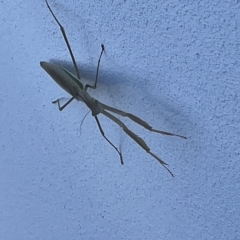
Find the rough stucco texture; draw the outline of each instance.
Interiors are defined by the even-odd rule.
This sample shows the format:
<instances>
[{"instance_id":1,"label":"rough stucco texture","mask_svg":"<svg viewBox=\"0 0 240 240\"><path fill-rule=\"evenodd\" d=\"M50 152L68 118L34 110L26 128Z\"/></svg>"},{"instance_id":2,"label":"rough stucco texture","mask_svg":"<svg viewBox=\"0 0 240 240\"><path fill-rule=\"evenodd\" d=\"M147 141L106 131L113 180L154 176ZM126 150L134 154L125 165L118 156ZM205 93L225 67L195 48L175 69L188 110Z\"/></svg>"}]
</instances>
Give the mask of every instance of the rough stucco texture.
<instances>
[{"instance_id":1,"label":"rough stucco texture","mask_svg":"<svg viewBox=\"0 0 240 240\"><path fill-rule=\"evenodd\" d=\"M59 28L54 21L43 0L19 1L0 1L0 82L0 234L0 239L6 240L23 239L154 239L204 239L239 240L240 204L240 99L239 68L240 52L239 48L240 4L239 0L187 1L167 0L131 1L125 0L99 1L87 0L77 1L49 0L50 5L65 28L82 76L93 81L100 49L100 44L104 42L106 50L102 58L97 89L89 91L94 97L107 104L137 115L145 120L155 128L187 136L187 140L149 132L121 117L128 126L148 143L152 151L168 163L174 178L154 159L124 134L116 125L100 114L99 119L106 135L122 152L125 164L121 166L117 153L102 137L91 114L86 117L80 130L80 124L88 108L76 100L61 113L51 101L61 97L69 99L69 95L56 85L39 65L39 61L53 61L68 67L71 61Z\"/></svg>"}]
</instances>

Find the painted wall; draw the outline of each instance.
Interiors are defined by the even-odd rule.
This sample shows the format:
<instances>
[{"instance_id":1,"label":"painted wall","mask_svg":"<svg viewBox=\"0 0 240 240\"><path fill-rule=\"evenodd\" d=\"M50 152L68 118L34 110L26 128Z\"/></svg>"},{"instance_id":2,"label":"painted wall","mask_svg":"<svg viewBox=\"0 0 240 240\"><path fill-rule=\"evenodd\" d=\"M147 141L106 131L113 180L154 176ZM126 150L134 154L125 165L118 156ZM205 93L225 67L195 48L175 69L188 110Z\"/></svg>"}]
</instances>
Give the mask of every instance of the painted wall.
<instances>
[{"instance_id":1,"label":"painted wall","mask_svg":"<svg viewBox=\"0 0 240 240\"><path fill-rule=\"evenodd\" d=\"M148 143L152 151L168 163L174 178L153 158L139 147L114 124L103 116L98 116L106 135L122 152L125 164L121 166L117 153L102 137L90 113L80 127L81 121L88 110L84 104L76 101L60 113L51 101L61 97L68 99L69 95L56 85L39 65L39 61L53 61L69 67L71 60L60 32L43 0L23 1L0 1L0 70L1 74L0 101L0 239L10 240L19 239L195 239L240 239L239 225L240 219L240 160L240 117L239 50L240 2L236 0L228 1L176 1L140 1L96 1L88 0L76 1L50 0L51 7L65 28L83 77L90 77L93 83L101 43L105 44L106 49L101 62L98 88L89 92L99 100L114 107L133 113L144 119L155 128L187 136L187 140L151 133L126 119L121 119Z\"/></svg>"}]
</instances>

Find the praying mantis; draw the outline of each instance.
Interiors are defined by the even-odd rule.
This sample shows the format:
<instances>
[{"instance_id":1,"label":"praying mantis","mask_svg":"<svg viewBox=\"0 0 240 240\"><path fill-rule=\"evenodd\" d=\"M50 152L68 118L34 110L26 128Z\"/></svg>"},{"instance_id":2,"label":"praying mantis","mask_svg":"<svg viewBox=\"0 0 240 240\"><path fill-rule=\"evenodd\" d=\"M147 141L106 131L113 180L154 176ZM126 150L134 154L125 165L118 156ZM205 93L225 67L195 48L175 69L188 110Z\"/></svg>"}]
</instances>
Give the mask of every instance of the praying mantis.
<instances>
[{"instance_id":1,"label":"praying mantis","mask_svg":"<svg viewBox=\"0 0 240 240\"><path fill-rule=\"evenodd\" d=\"M98 114L102 114L107 117L114 122L120 127L122 128L124 132L149 154L154 158L174 177L173 173L168 168L166 163L153 153L151 151L145 141L129 129L127 127L124 123L112 114L113 113L130 119L141 126L150 131L170 136L174 136L186 139L186 137L168 132L163 131L155 129L146 122L140 118L134 115L109 106L102 103L89 95L88 91L87 93L88 88L96 89L97 85L98 75L100 63L101 58L104 51L104 45L100 44L102 49L98 61L95 82L93 85L87 84L84 86L81 82L79 71L64 28L58 20L54 13L49 5L47 0L45 0L47 6L50 12L60 29L69 52L76 72L76 76L64 68L55 64L47 62L41 61L40 65L52 78L55 82L67 92L72 96L64 105L60 106L60 99L55 100L51 103L57 103L60 111L61 111L70 103L75 99L84 103L85 103L92 113L92 115L95 119L98 126L100 132L104 139L115 149L119 156L121 164L123 165L123 159L122 154L119 150L105 135L98 118Z\"/></svg>"}]
</instances>

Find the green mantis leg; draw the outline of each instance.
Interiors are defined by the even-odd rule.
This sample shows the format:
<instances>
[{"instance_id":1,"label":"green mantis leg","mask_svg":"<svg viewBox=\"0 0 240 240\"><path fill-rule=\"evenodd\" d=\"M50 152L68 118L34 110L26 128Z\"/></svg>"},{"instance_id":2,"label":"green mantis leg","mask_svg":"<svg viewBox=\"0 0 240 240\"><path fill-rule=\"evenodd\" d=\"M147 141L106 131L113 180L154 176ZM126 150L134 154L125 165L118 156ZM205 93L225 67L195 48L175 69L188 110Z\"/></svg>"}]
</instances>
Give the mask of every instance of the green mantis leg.
<instances>
[{"instance_id":1,"label":"green mantis leg","mask_svg":"<svg viewBox=\"0 0 240 240\"><path fill-rule=\"evenodd\" d=\"M128 129L124 123L111 114L104 110L101 113L112 120L113 121L121 127L126 134L130 137L138 144L148 153L158 161L171 175L173 177L174 177L173 173L168 169L166 165L169 165L166 163L153 153L150 150L150 149L145 142L145 141L130 130Z\"/></svg>"},{"instance_id":2,"label":"green mantis leg","mask_svg":"<svg viewBox=\"0 0 240 240\"><path fill-rule=\"evenodd\" d=\"M159 133L164 135L180 137L180 138L187 139L185 136L183 136L176 134L168 132L155 129L146 122L140 118L130 113L125 112L115 108L109 106L102 103L101 104L105 110L107 110L120 115L124 117L127 117L138 124L150 131L153 132Z\"/></svg>"},{"instance_id":3,"label":"green mantis leg","mask_svg":"<svg viewBox=\"0 0 240 240\"><path fill-rule=\"evenodd\" d=\"M102 135L107 141L118 153L120 157L121 164L123 165L123 163L124 165L122 156L121 152L116 148L118 147L115 147L113 143L106 137L103 130L97 117L96 115L95 117L95 121L96 119L97 124Z\"/></svg>"},{"instance_id":4,"label":"green mantis leg","mask_svg":"<svg viewBox=\"0 0 240 240\"><path fill-rule=\"evenodd\" d=\"M63 106L60 106L60 99L58 99L52 102L53 104L58 103L59 112L60 111L61 111L70 103L71 103L74 98L75 97L71 97L71 99L66 102Z\"/></svg>"},{"instance_id":5,"label":"green mantis leg","mask_svg":"<svg viewBox=\"0 0 240 240\"><path fill-rule=\"evenodd\" d=\"M45 0L46 3L48 8L50 11L55 20L59 26L65 41L68 49L71 56L72 62L73 62L77 77L78 77L79 80L80 78L80 74L76 63L75 58L72 51L68 40L64 29L63 27L58 20L50 7L47 0Z\"/></svg>"},{"instance_id":6,"label":"green mantis leg","mask_svg":"<svg viewBox=\"0 0 240 240\"><path fill-rule=\"evenodd\" d=\"M96 74L95 81L94 85L92 85L86 84L85 88L83 89L87 91L88 86L89 87L93 89L96 89L97 82L98 78L98 74L99 70L100 62L102 55L105 49L103 44L101 44L101 48L102 48L99 59L98 58L98 62Z\"/></svg>"}]
</instances>

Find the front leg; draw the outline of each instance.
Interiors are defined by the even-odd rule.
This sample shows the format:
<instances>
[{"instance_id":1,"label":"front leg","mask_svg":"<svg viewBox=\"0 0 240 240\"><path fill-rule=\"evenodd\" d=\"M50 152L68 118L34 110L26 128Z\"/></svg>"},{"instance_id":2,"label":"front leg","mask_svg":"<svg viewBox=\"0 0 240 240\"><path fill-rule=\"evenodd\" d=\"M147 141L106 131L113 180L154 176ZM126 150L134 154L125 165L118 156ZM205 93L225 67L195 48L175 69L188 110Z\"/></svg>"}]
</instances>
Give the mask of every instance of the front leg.
<instances>
[{"instance_id":1,"label":"front leg","mask_svg":"<svg viewBox=\"0 0 240 240\"><path fill-rule=\"evenodd\" d=\"M53 104L57 103L58 105L59 111L61 111L70 103L71 103L74 98L73 96L71 99L66 102L63 106L60 106L60 99L58 99L52 102Z\"/></svg>"}]
</instances>

